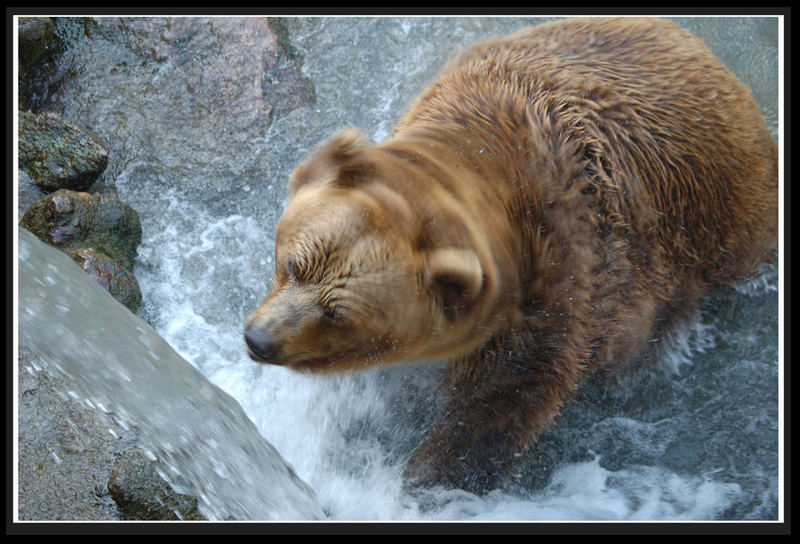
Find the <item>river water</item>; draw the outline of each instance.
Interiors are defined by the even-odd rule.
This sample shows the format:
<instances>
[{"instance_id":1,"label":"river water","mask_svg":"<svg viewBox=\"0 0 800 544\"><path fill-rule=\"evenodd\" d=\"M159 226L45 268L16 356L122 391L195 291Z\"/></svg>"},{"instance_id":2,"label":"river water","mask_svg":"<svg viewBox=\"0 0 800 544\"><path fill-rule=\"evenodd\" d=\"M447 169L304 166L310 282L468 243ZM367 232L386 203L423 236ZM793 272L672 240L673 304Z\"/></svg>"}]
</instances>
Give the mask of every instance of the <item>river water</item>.
<instances>
[{"instance_id":1,"label":"river water","mask_svg":"<svg viewBox=\"0 0 800 544\"><path fill-rule=\"evenodd\" d=\"M58 31L68 44L51 72L38 82L30 104L34 111L49 109L96 133L111 151L103 181L139 212L144 233L135 272L144 292L141 316L183 359L238 402L257 430L310 486L329 519L338 520L775 520L780 514L781 381L778 259L737 287L717 291L658 366L616 384L587 384L564 413L560 425L542 439L502 488L480 497L457 491L435 490L411 497L400 488L403 463L430 424L436 386L444 366L413 363L353 375L319 378L253 363L244 353L242 321L264 295L272 275L275 227L286 204L286 177L309 148L343 126L361 126L376 142L386 137L403 109L456 51L473 42L544 21L540 18L311 18L282 19L304 75L313 86L315 101L288 111L268 111L257 97L235 95L226 85L248 80L247 55L232 55L216 38L241 21L227 18L179 20L141 19L114 33L110 20L94 27L72 18L58 21ZM750 86L774 135L779 135L779 24L776 18L678 18L677 22L695 32ZM261 509L236 512L249 519L270 519ZM183 413L183 426L204 426L204 419ZM304 517L295 511L284 511L287 520ZM154 384L141 383L143 393Z\"/></svg>"}]
</instances>

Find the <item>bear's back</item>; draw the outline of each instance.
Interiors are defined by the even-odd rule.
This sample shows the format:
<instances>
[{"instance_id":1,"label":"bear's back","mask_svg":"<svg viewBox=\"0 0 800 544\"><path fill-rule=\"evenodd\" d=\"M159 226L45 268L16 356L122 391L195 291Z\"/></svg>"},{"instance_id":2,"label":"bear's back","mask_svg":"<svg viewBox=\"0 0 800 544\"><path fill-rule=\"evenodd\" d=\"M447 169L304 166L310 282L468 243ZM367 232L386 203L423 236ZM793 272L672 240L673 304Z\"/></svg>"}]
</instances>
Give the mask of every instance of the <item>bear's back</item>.
<instances>
[{"instance_id":1,"label":"bear's back","mask_svg":"<svg viewBox=\"0 0 800 544\"><path fill-rule=\"evenodd\" d=\"M707 280L723 283L750 272L775 246L777 239L777 147L749 90L698 38L668 20L644 18L574 18L544 24L477 45L458 56L443 72L440 87L433 92L454 102L462 99L450 89L476 87L475 81L505 79L528 99L531 114L567 118L561 138L585 139L585 155L594 158L600 192L616 225L623 225L634 244L663 247L667 257L681 268L692 268L699 263Z\"/></svg>"}]
</instances>

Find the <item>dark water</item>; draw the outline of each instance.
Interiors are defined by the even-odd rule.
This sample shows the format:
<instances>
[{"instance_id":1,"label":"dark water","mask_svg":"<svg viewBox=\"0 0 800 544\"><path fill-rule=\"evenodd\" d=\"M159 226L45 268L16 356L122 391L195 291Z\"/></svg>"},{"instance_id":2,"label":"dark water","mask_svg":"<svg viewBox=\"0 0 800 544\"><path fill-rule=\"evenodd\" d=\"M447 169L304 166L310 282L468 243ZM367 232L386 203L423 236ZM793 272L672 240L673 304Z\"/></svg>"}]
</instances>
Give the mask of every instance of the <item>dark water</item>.
<instances>
[{"instance_id":1,"label":"dark water","mask_svg":"<svg viewBox=\"0 0 800 544\"><path fill-rule=\"evenodd\" d=\"M232 21L190 19L168 24L162 19L140 19L125 32L107 32L102 25L90 32L79 20L60 20L57 28L68 44L52 71L34 85L33 109L51 109L96 132L112 151L104 181L139 211L145 235L135 270L144 291L143 317L179 353L206 377L236 398L264 437L293 465L334 519L577 520L643 520L776 519L779 514L779 416L780 394L778 261L749 283L715 293L692 326L657 367L617 385L587 384L556 428L525 458L517 474L502 488L483 497L445 490L412 499L399 489L403 459L424 434L441 365L410 364L332 379L299 376L282 369L255 365L244 354L240 331L245 317L264 295L272 273L273 232L285 204L285 179L307 149L342 126L360 126L377 141L387 136L405 106L457 50L476 41L543 21L539 18L366 18L293 18L282 21L316 97L314 103L264 117L259 97L241 93L228 105L218 97L251 76L252 66L214 40ZM697 33L751 88L773 133L779 134L777 18L681 18L676 21ZM158 36L168 31L178 35L165 50ZM203 424L187 416L186 426Z\"/></svg>"}]
</instances>

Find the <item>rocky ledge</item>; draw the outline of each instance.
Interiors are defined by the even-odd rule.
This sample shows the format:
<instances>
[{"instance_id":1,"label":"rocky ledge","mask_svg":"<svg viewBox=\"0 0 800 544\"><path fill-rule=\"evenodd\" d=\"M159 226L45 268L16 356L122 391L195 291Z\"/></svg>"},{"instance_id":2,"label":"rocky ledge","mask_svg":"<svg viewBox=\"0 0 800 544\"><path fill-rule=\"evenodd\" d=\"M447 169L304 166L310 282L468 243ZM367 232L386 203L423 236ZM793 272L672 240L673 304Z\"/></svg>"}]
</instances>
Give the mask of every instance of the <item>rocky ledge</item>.
<instances>
[{"instance_id":1,"label":"rocky ledge","mask_svg":"<svg viewBox=\"0 0 800 544\"><path fill-rule=\"evenodd\" d=\"M19 149L18 208L20 226L69 254L73 260L134 313L142 305L142 296L133 270L142 229L137 212L116 197L113 176L104 173L115 157L90 128L80 126L80 119L65 119L56 112L27 110L70 71L58 71L60 56L70 48L69 37L59 37L58 22L41 16L19 19L20 73ZM70 395L70 385L44 371L39 355L26 346L19 347L18 514L19 520L198 520L197 499L176 493L157 473L157 460L146 455L139 445L136 429L121 426L113 416ZM204 19L189 18L81 18L84 34L118 42L146 61L166 64L173 56L184 68L185 80L163 90L166 98L191 102L185 108L195 108L195 96L224 96L241 114L231 121L243 138L258 137L273 118L314 100L314 89L301 73L280 21L261 18L219 19L214 33L203 32ZM204 63L186 58L188 46ZM19 300L20 311L24 311L25 300ZM75 28L74 18L65 26ZM242 52L257 52L256 58Z\"/></svg>"}]
</instances>

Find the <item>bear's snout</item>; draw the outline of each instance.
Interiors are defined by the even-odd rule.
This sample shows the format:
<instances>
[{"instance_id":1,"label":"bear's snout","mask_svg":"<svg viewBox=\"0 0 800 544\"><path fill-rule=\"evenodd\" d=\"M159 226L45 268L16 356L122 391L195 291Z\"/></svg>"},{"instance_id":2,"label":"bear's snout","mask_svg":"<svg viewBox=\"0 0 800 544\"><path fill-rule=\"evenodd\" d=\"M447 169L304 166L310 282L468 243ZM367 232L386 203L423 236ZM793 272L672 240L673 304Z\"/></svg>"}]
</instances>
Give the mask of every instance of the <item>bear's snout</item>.
<instances>
[{"instance_id":1,"label":"bear's snout","mask_svg":"<svg viewBox=\"0 0 800 544\"><path fill-rule=\"evenodd\" d=\"M278 351L277 347L270 334L266 332L263 328L253 325L248 325L245 329L245 340L248 347L248 355L256 361L277 364L276 357Z\"/></svg>"}]
</instances>

